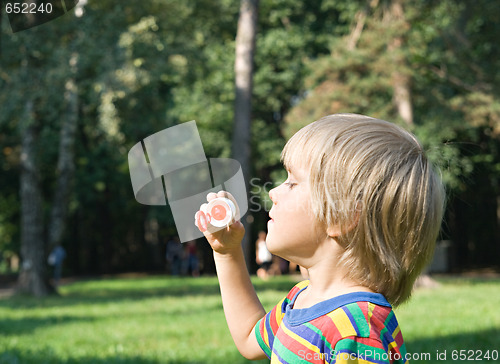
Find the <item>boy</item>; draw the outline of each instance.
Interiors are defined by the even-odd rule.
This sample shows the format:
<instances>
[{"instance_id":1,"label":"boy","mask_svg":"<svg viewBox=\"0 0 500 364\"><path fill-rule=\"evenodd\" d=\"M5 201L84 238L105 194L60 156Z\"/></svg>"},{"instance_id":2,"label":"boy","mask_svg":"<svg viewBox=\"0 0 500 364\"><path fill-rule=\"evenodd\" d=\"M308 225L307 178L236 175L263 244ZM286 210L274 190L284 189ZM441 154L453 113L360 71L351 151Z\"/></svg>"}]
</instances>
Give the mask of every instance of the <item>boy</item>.
<instances>
[{"instance_id":1,"label":"boy","mask_svg":"<svg viewBox=\"0 0 500 364\"><path fill-rule=\"evenodd\" d=\"M405 344L391 305L397 305L409 298L414 281L432 256L444 209L444 190L440 180L425 157L422 148L412 134L389 122L353 114L329 115L304 127L288 141L282 153L282 159L289 179L269 192L273 205L269 213L267 244L269 251L308 269L309 280L297 284L279 304L266 314L256 295L248 275L240 242L245 230L239 220L226 229L214 232L209 226L199 226L213 248L225 314L231 334L241 354L250 359L269 357L272 363L407 363ZM207 195L207 200L229 195L223 191Z\"/></svg>"}]
</instances>

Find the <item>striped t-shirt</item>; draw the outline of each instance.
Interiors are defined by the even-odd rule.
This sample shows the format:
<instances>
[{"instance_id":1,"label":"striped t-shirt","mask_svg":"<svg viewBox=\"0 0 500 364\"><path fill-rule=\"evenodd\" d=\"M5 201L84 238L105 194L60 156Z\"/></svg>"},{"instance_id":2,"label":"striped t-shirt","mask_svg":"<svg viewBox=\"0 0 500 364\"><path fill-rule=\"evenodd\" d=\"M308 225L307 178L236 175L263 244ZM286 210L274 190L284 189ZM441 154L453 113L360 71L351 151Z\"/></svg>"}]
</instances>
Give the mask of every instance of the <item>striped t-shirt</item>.
<instances>
[{"instance_id":1,"label":"striped t-shirt","mask_svg":"<svg viewBox=\"0 0 500 364\"><path fill-rule=\"evenodd\" d=\"M259 344L272 363L367 363L407 363L404 341L396 318L391 306L382 294L363 292L356 292L335 297L305 309L293 309L294 302L301 291L307 288L309 281L304 281L294 286L285 298L261 319L256 326L255 333Z\"/></svg>"}]
</instances>

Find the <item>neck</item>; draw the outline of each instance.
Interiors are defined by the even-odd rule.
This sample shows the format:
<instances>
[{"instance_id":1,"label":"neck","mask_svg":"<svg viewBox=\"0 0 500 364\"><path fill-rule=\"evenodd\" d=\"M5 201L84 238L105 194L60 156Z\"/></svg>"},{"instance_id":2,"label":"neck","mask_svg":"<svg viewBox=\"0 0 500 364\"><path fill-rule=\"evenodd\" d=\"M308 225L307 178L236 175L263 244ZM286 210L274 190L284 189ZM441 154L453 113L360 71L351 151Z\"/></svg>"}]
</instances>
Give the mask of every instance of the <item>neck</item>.
<instances>
[{"instance_id":1,"label":"neck","mask_svg":"<svg viewBox=\"0 0 500 364\"><path fill-rule=\"evenodd\" d=\"M340 257L338 248L333 251L324 252L307 265L310 282L308 288L297 298L301 298L300 307L308 307L319 302L345 294L355 292L373 292L372 290L348 278L347 270L334 263L339 260L335 257Z\"/></svg>"},{"instance_id":2,"label":"neck","mask_svg":"<svg viewBox=\"0 0 500 364\"><path fill-rule=\"evenodd\" d=\"M324 296L331 298L340 295L353 292L362 291L370 292L371 290L367 287L363 286L356 282L346 277L346 272L331 264L324 266L320 265L309 268L309 277L310 281L309 286L310 292L319 297Z\"/></svg>"}]
</instances>

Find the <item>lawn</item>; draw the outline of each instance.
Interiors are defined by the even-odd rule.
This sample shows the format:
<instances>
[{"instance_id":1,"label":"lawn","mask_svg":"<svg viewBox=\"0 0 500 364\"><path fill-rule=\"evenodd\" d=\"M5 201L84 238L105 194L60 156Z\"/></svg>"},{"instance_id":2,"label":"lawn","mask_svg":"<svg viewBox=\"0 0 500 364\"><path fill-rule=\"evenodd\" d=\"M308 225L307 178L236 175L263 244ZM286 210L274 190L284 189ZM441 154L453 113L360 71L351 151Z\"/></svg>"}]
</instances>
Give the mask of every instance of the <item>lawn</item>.
<instances>
[{"instance_id":1,"label":"lawn","mask_svg":"<svg viewBox=\"0 0 500 364\"><path fill-rule=\"evenodd\" d=\"M188 278L144 277L80 281L61 287L61 296L39 300L23 297L14 297L0 300L0 363L211 363L236 364L249 362L240 356L232 342L224 318L216 277ZM500 350L500 315L498 311L500 300L500 280L474 280L442 279L439 289L417 289L411 301L396 310L405 337L408 352L418 356L430 355L430 360L413 360L412 362L445 363L466 362L452 359L455 350L473 350L476 359L480 352L483 357L487 350ZM280 277L265 282L255 279L255 286L266 309L270 309L294 283L291 277Z\"/></svg>"}]
</instances>

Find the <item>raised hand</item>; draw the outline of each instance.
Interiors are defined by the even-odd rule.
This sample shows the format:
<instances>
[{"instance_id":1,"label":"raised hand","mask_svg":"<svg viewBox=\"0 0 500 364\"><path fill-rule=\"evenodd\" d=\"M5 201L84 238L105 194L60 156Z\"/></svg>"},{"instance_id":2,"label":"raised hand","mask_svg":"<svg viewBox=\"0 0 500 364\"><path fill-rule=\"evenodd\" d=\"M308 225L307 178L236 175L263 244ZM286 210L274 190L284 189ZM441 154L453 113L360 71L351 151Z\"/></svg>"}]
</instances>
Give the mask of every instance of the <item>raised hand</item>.
<instances>
[{"instance_id":1,"label":"raised hand","mask_svg":"<svg viewBox=\"0 0 500 364\"><path fill-rule=\"evenodd\" d=\"M219 197L230 199L234 204L236 208L235 221L231 224L221 229L213 226L205 217L204 213L202 212L205 208L206 204L201 205L199 210L195 216L195 224L203 233L214 251L220 254L224 254L233 252L240 247L245 231L243 224L239 221L240 213L238 206L233 196L229 193L225 191L220 191L217 193L209 193L207 196L207 202Z\"/></svg>"}]
</instances>

